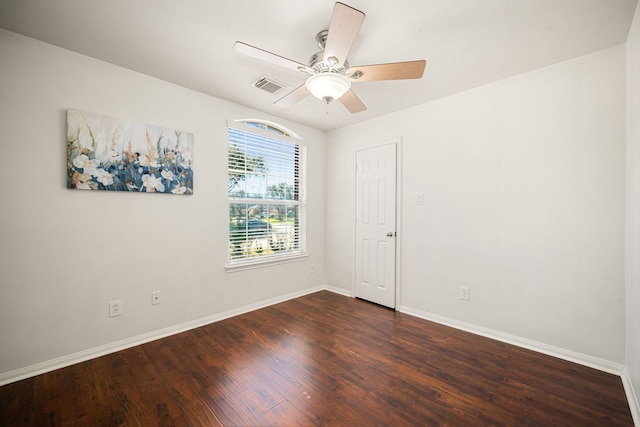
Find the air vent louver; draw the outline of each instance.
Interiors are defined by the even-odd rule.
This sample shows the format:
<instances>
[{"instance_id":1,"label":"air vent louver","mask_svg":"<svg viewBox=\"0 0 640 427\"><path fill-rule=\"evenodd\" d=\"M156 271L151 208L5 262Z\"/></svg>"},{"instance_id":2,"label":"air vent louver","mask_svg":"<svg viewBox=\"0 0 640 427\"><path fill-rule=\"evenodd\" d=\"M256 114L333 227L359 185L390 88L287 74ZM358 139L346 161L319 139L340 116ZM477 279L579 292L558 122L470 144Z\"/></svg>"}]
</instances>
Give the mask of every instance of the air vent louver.
<instances>
[{"instance_id":1,"label":"air vent louver","mask_svg":"<svg viewBox=\"0 0 640 427\"><path fill-rule=\"evenodd\" d=\"M264 76L254 82L253 85L257 88L263 90L272 94L277 94L288 86L270 77Z\"/></svg>"}]
</instances>

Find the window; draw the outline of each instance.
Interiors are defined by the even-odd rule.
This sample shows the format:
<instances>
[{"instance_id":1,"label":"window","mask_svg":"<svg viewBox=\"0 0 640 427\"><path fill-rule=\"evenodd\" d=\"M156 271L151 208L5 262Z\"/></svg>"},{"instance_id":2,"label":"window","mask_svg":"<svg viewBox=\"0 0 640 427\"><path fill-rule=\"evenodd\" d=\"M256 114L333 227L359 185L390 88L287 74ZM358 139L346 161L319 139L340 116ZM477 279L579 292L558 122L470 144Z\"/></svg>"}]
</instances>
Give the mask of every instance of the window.
<instances>
[{"instance_id":1,"label":"window","mask_svg":"<svg viewBox=\"0 0 640 427\"><path fill-rule=\"evenodd\" d=\"M272 123L251 122L231 123L228 130L228 184L229 230L228 254L229 266L252 264L267 261L281 260L302 255L306 252L306 210L305 197L306 175L306 147L297 143L291 133Z\"/></svg>"}]
</instances>

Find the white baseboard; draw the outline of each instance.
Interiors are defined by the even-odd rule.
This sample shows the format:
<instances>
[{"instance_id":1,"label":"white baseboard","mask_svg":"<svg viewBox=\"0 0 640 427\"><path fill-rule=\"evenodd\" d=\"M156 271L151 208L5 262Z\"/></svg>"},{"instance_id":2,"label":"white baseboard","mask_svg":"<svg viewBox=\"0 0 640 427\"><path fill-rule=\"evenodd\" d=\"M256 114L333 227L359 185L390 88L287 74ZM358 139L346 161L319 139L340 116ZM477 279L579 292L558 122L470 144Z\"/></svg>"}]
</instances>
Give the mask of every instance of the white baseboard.
<instances>
[{"instance_id":1,"label":"white baseboard","mask_svg":"<svg viewBox=\"0 0 640 427\"><path fill-rule=\"evenodd\" d=\"M601 359L558 347L546 344L475 325L405 306L400 306L398 311L441 324L489 338L531 350L576 363L616 375L621 376L624 368L624 365Z\"/></svg>"},{"instance_id":2,"label":"white baseboard","mask_svg":"<svg viewBox=\"0 0 640 427\"><path fill-rule=\"evenodd\" d=\"M638 395L634 389L629 372L625 366L622 376L622 380L626 396L629 403L630 408L635 427L636 426L640 426L640 402L638 398Z\"/></svg>"},{"instance_id":3,"label":"white baseboard","mask_svg":"<svg viewBox=\"0 0 640 427\"><path fill-rule=\"evenodd\" d=\"M122 340L88 349L32 365L20 368L0 374L0 386L38 375L78 363L139 345L192 329L203 326L232 317L312 293L322 290L329 289L325 286L318 286L256 303L247 305L217 314L146 333Z\"/></svg>"},{"instance_id":4,"label":"white baseboard","mask_svg":"<svg viewBox=\"0 0 640 427\"><path fill-rule=\"evenodd\" d=\"M353 297L352 291L341 288L334 287L332 286L326 285L324 288L325 290L348 297Z\"/></svg>"}]
</instances>

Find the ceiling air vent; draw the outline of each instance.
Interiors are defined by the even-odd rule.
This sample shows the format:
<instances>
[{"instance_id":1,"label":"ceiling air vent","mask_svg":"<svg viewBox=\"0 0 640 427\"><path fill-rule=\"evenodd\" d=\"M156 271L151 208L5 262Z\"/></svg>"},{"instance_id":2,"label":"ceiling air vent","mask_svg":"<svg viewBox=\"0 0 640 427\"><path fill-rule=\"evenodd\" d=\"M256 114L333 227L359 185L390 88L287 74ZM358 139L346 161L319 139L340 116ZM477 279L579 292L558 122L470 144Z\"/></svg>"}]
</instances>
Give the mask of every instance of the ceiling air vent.
<instances>
[{"instance_id":1,"label":"ceiling air vent","mask_svg":"<svg viewBox=\"0 0 640 427\"><path fill-rule=\"evenodd\" d=\"M267 76L263 76L254 82L253 85L257 88L263 90L272 94L276 94L288 87L288 86L272 78Z\"/></svg>"}]
</instances>

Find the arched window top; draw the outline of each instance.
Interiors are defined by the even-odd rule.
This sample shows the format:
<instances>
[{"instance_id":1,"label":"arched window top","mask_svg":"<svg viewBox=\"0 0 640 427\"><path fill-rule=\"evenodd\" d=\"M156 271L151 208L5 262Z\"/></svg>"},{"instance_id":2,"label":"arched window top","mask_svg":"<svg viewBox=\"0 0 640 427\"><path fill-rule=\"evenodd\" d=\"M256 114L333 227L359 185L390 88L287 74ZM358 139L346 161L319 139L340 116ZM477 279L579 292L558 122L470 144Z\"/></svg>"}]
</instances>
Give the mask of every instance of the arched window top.
<instances>
[{"instance_id":1,"label":"arched window top","mask_svg":"<svg viewBox=\"0 0 640 427\"><path fill-rule=\"evenodd\" d=\"M302 138L297 134L291 130L279 124L270 121L258 119L238 119L234 122L242 123L249 126L286 136L301 140Z\"/></svg>"}]
</instances>

